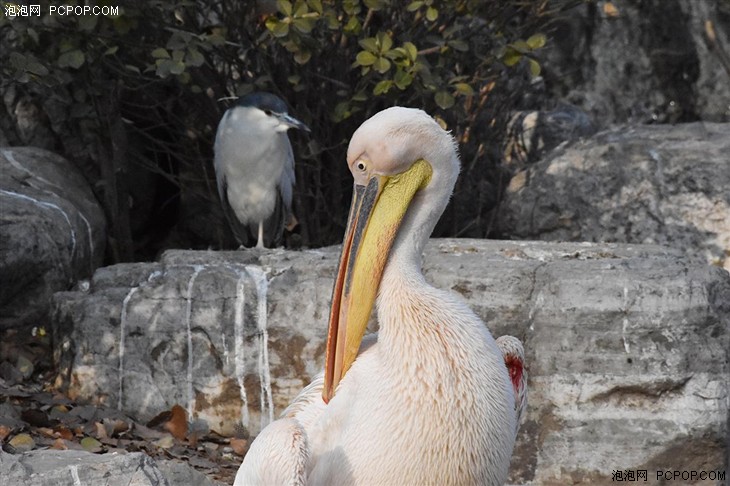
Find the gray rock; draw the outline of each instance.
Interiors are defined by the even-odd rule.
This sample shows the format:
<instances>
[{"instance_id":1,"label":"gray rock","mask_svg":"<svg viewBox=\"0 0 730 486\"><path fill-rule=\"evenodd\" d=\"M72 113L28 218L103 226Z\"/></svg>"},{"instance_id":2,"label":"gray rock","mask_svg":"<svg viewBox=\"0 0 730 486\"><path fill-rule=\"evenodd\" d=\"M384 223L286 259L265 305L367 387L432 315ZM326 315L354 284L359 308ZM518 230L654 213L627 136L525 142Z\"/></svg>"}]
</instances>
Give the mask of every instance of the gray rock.
<instances>
[{"instance_id":1,"label":"gray rock","mask_svg":"<svg viewBox=\"0 0 730 486\"><path fill-rule=\"evenodd\" d=\"M712 0L651 0L642 2L619 1L609 2L614 9L607 8L608 2L586 2L559 18L543 56L543 73L550 96L571 102L592 114L602 128L618 123L671 123L701 120L720 122L730 121L730 67L723 63L718 44L727 53L730 49L730 17L727 2ZM717 39L714 44L707 41L706 22L712 22Z\"/></svg>"},{"instance_id":2,"label":"gray rock","mask_svg":"<svg viewBox=\"0 0 730 486\"><path fill-rule=\"evenodd\" d=\"M675 247L691 257L730 269L730 140L730 124L694 123L671 126L639 126L631 128L617 128L599 133L591 139L554 152L547 157L513 177L501 206L497 230L501 236L527 240L615 242L660 244Z\"/></svg>"},{"instance_id":3,"label":"gray rock","mask_svg":"<svg viewBox=\"0 0 730 486\"><path fill-rule=\"evenodd\" d=\"M529 408L518 439L511 478L516 483L561 484L584 480L608 482L613 470L690 467L702 463L707 468L721 468L726 447L730 328L730 276L720 268L693 264L678 251L651 245L433 240L426 249L424 271L433 285L459 292L485 321L494 335L512 334L524 341L529 372ZM226 435L245 425L253 434L280 412L322 366L328 308L338 249L304 251L166 252L159 264L149 264L148 278L142 278L141 266L118 265L97 271L89 292L57 293L55 319L61 381L73 396L103 401L145 418L178 403Z\"/></svg>"},{"instance_id":4,"label":"gray rock","mask_svg":"<svg viewBox=\"0 0 730 486\"><path fill-rule=\"evenodd\" d=\"M33 451L18 455L0 453L0 475L14 485L23 486L55 486L85 484L97 484L147 486L169 486L170 484L157 467L154 460L142 453L97 455L83 451Z\"/></svg>"},{"instance_id":5,"label":"gray rock","mask_svg":"<svg viewBox=\"0 0 730 486\"><path fill-rule=\"evenodd\" d=\"M53 292L68 289L79 278L90 275L104 259L105 221L103 213L86 181L70 162L45 150L27 147L21 148L0 148L0 328L43 324L48 312Z\"/></svg>"},{"instance_id":6,"label":"gray rock","mask_svg":"<svg viewBox=\"0 0 730 486\"><path fill-rule=\"evenodd\" d=\"M3 484L18 486L70 486L85 485L126 486L216 486L220 484L184 464L171 461L157 462L148 456L140 452L126 454L122 453L94 454L83 451L73 451L38 450L18 455L7 454L0 451L0 475L3 479Z\"/></svg>"}]
</instances>

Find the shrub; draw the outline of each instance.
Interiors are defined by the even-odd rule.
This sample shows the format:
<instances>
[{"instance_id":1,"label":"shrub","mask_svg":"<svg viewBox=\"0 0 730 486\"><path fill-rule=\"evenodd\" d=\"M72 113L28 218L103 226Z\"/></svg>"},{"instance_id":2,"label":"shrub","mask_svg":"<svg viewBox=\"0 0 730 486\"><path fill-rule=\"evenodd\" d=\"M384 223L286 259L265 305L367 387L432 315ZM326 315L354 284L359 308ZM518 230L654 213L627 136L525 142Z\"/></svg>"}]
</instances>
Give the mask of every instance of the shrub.
<instances>
[{"instance_id":1,"label":"shrub","mask_svg":"<svg viewBox=\"0 0 730 486\"><path fill-rule=\"evenodd\" d=\"M49 4L41 5L41 16L0 19L0 43L11 48L0 52L7 118L19 102L32 103L44 114L55 142L49 146L77 162L92 183L107 214L110 227L110 262L146 258L167 247L221 247L233 244L220 212L212 168L212 144L218 120L227 106L216 99L257 90L272 91L290 102L291 113L312 127L312 135L292 134L297 162L296 213L300 221L303 245L319 246L338 242L344 229L352 182L343 160L349 136L364 119L383 108L397 104L424 108L455 134L461 145L463 168L456 194L436 234L485 237L489 230L489 210L498 202L500 188L499 147L506 119L540 68L536 55L544 44L549 21L579 0L418 0L407 3L390 0L290 0L226 1L121 1L118 16L48 16ZM10 143L28 143L14 121L16 129Z\"/></svg>"}]
</instances>

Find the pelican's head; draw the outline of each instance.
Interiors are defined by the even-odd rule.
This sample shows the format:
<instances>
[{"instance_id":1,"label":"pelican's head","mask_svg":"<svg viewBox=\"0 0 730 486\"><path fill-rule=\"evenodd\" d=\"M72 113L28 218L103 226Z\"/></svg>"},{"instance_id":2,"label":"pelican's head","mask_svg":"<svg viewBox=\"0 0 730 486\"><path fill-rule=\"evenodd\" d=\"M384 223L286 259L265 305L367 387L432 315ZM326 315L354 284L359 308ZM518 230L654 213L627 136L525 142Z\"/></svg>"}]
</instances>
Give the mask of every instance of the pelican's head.
<instances>
[{"instance_id":1,"label":"pelican's head","mask_svg":"<svg viewBox=\"0 0 730 486\"><path fill-rule=\"evenodd\" d=\"M323 397L326 402L332 398L340 381L355 360L376 298L381 279L391 248L405 220L409 222L408 231L421 231L426 239L446 205L458 174L459 164L455 140L435 120L421 110L401 107L393 107L380 112L363 123L352 136L347 155L347 162L354 179L353 198L333 293L327 344ZM420 219L414 215L420 210Z\"/></svg>"}]
</instances>

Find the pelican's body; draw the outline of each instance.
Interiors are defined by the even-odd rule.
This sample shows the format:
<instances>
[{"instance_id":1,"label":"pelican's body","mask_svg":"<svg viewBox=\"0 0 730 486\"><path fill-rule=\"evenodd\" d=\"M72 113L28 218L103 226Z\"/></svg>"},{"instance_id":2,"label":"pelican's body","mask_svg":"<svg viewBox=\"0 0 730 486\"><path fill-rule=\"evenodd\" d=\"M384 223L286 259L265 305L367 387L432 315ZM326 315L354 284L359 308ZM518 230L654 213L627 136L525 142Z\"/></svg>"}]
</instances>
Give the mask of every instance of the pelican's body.
<instances>
[{"instance_id":1,"label":"pelican's body","mask_svg":"<svg viewBox=\"0 0 730 486\"><path fill-rule=\"evenodd\" d=\"M516 432L515 398L502 353L483 322L454 294L427 285L421 270L421 251L447 203L458 174L459 163L454 140L422 111L397 107L381 112L367 121L354 134L348 150L348 162L355 179L355 194L333 297L325 371L301 392L280 420L266 428L254 442L237 475L235 484L359 484L363 485L450 484L498 485L505 483ZM361 339L375 299L380 333Z\"/></svg>"}]
</instances>

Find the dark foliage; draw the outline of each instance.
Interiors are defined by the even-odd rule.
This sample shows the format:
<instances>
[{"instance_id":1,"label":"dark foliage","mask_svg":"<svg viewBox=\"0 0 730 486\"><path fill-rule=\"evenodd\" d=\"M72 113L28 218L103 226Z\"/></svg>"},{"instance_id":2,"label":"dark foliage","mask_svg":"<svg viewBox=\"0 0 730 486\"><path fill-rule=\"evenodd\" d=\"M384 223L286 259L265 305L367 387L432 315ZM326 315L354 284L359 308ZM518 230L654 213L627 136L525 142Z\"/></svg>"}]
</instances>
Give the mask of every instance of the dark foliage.
<instances>
[{"instance_id":1,"label":"dark foliage","mask_svg":"<svg viewBox=\"0 0 730 486\"><path fill-rule=\"evenodd\" d=\"M548 22L580 0L428 0L406 3L383 0L213 1L120 1L117 15L48 15L50 4L41 2L41 15L0 20L2 90L8 115L0 121L11 144L37 144L60 152L81 166L105 210L109 224L109 262L149 259L165 248L224 248L234 244L219 207L212 168L212 144L217 123L228 103L216 100L257 90L270 91L289 101L291 113L312 127L312 134L291 133L297 159L294 209L300 224L294 239L307 247L338 243L344 228L352 181L344 163L348 138L364 119L384 108L396 104L424 108L452 131L460 142L463 166L455 195L435 235L486 237L490 229L490 212L497 203L503 176L499 166L500 142L510 110L515 108L540 66L534 55L544 44ZM22 131L26 118L32 121L33 130ZM113 7L113 2L98 2L101 6Z\"/></svg>"}]
</instances>

